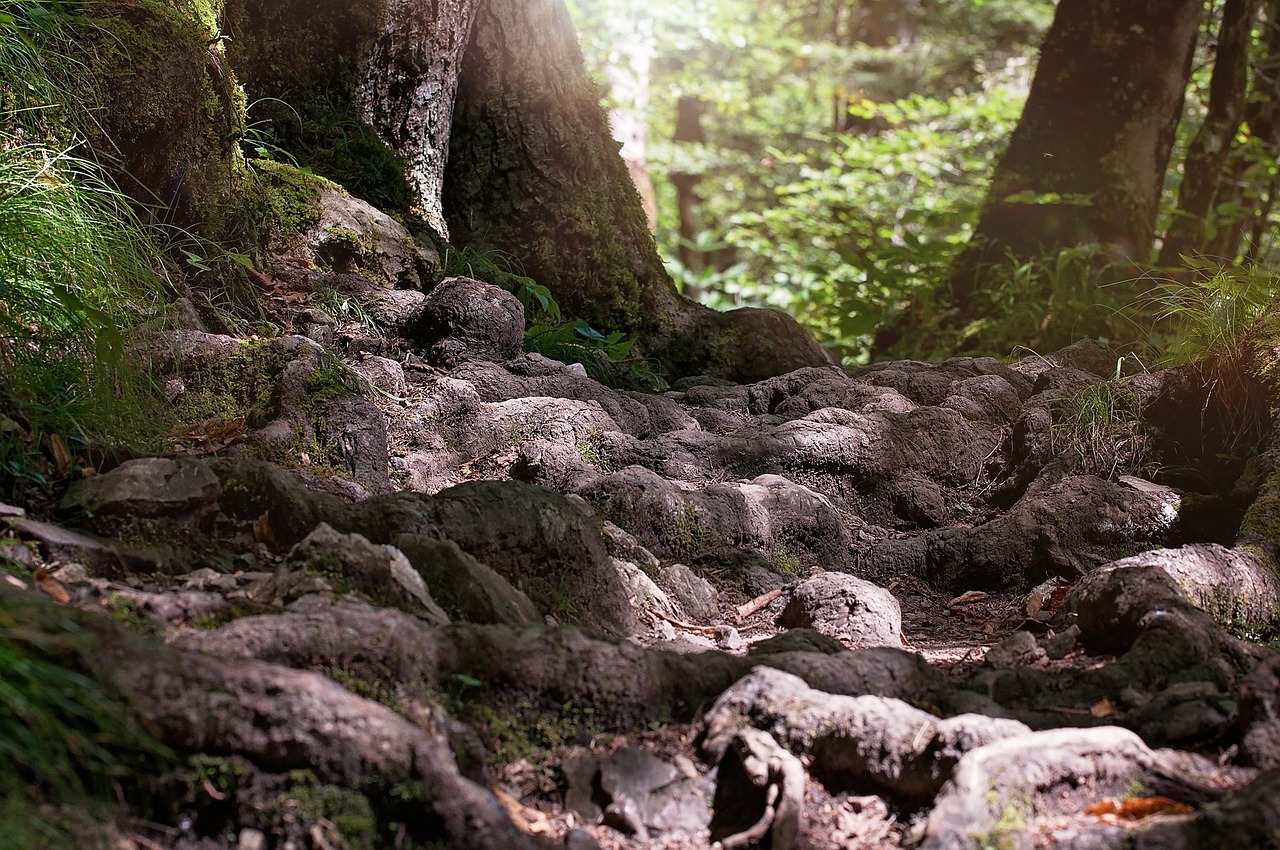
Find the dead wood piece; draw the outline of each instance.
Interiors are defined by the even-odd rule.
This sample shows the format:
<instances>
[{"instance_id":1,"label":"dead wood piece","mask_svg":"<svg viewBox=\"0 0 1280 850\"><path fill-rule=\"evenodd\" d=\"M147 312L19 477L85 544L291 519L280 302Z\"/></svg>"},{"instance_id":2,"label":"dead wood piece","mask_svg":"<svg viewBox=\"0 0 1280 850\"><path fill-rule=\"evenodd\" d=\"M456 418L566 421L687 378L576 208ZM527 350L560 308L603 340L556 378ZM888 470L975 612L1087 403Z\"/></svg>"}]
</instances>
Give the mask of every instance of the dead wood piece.
<instances>
[{"instance_id":1,"label":"dead wood piece","mask_svg":"<svg viewBox=\"0 0 1280 850\"><path fill-rule=\"evenodd\" d=\"M775 588L737 607L736 612L739 623L751 616L781 596L782 592L781 588Z\"/></svg>"},{"instance_id":2,"label":"dead wood piece","mask_svg":"<svg viewBox=\"0 0 1280 850\"><path fill-rule=\"evenodd\" d=\"M804 800L805 774L800 760L784 749L768 734L756 729L740 729L727 748L720 762L711 829L715 847L725 850L739 850L762 845L767 837L770 850L792 850L799 832Z\"/></svg>"}]
</instances>

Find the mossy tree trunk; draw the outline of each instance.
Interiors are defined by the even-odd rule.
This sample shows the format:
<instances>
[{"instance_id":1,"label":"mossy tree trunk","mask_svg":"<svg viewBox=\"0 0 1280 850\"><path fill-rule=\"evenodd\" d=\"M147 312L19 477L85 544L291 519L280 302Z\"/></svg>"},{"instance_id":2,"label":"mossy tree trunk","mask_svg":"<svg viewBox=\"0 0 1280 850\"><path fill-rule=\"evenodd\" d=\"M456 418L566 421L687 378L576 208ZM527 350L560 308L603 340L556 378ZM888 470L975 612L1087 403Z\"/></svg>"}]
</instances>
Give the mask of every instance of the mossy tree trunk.
<instances>
[{"instance_id":1,"label":"mossy tree trunk","mask_svg":"<svg viewBox=\"0 0 1280 850\"><path fill-rule=\"evenodd\" d=\"M478 13L460 77L445 185L445 210L454 241L479 243L502 249L521 261L528 275L551 289L566 314L583 317L599 328L651 333L672 327L685 308L664 269L649 232L643 208L599 103L601 92L587 73L565 5L558 0L484 0Z\"/></svg>"},{"instance_id":2,"label":"mossy tree trunk","mask_svg":"<svg viewBox=\"0 0 1280 850\"><path fill-rule=\"evenodd\" d=\"M497 248L519 261L527 275L551 289L565 315L583 318L601 331L623 331L636 337L644 351L661 362L671 376L702 372L740 380L757 380L805 366L830 365L832 359L792 319L774 311L747 310L718 314L680 296L660 260L641 202L600 105L601 89L588 77L564 0L481 0L460 73L444 190L444 208L453 242Z\"/></svg>"},{"instance_id":3,"label":"mossy tree trunk","mask_svg":"<svg viewBox=\"0 0 1280 850\"><path fill-rule=\"evenodd\" d=\"M1062 0L1042 47L1039 64L1022 117L995 172L975 233L952 272L954 302L965 312L986 268L1006 262L1009 255L1024 258L1092 242L1111 246L1114 257L1145 261L1151 248L1159 196L1180 116L1203 9L1203 0Z\"/></svg>"}]
</instances>

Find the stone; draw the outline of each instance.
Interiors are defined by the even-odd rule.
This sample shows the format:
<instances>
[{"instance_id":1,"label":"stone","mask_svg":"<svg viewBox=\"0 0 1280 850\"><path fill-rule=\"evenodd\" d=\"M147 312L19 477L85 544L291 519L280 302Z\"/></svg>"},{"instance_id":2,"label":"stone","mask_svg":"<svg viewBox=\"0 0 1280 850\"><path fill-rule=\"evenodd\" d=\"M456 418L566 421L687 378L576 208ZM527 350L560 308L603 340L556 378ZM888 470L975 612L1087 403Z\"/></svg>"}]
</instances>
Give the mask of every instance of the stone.
<instances>
[{"instance_id":1,"label":"stone","mask_svg":"<svg viewBox=\"0 0 1280 850\"><path fill-rule=\"evenodd\" d=\"M448 625L451 619L434 601L422 577L400 550L392 546L374 544L360 534L341 534L325 523L321 523L289 553L284 568L315 574L334 585L334 590L340 592L345 585L383 603L415 615L434 626Z\"/></svg>"},{"instance_id":2,"label":"stone","mask_svg":"<svg viewBox=\"0 0 1280 850\"><path fill-rule=\"evenodd\" d=\"M798 585L778 620L779 626L810 628L854 647L902 645L902 625L900 605L890 592L870 582L840 573L823 573Z\"/></svg>"},{"instance_id":3,"label":"stone","mask_svg":"<svg viewBox=\"0 0 1280 850\"><path fill-rule=\"evenodd\" d=\"M113 578L123 573L124 565L117 549L109 543L96 537L59 526L29 519L8 520L11 533L20 541L29 541L36 544L44 561L50 563L77 563L83 565L89 574L96 577Z\"/></svg>"},{"instance_id":4,"label":"stone","mask_svg":"<svg viewBox=\"0 0 1280 850\"><path fill-rule=\"evenodd\" d=\"M431 590L433 597L452 619L470 623L515 626L540 625L542 618L537 608L528 597L495 571L464 552L452 540L439 540L419 534L402 534L393 538L392 544L403 552Z\"/></svg>"},{"instance_id":5,"label":"stone","mask_svg":"<svg viewBox=\"0 0 1280 850\"><path fill-rule=\"evenodd\" d=\"M408 391L404 369L398 361L374 355L366 355L357 359L351 364L351 368L365 379L369 385L386 394L397 397L404 397Z\"/></svg>"},{"instance_id":6,"label":"stone","mask_svg":"<svg viewBox=\"0 0 1280 850\"><path fill-rule=\"evenodd\" d=\"M688 567L682 564L676 563L659 569L657 583L684 612L689 620L702 623L709 622L718 615L717 596L715 588L706 580L697 575Z\"/></svg>"},{"instance_id":7,"label":"stone","mask_svg":"<svg viewBox=\"0 0 1280 850\"><path fill-rule=\"evenodd\" d=\"M110 471L74 483L59 504L62 511L82 510L92 515L116 515L150 517L170 516L192 512L215 502L222 492L218 478L203 461L190 458L176 459L154 457L130 460Z\"/></svg>"},{"instance_id":8,"label":"stone","mask_svg":"<svg viewBox=\"0 0 1280 850\"><path fill-rule=\"evenodd\" d=\"M425 349L428 360L446 366L453 366L467 359L479 359L505 361L518 356L522 350L525 321L524 309L518 298L500 287L465 277L452 277L441 281L428 293L426 309L418 323L411 331L411 338Z\"/></svg>"}]
</instances>

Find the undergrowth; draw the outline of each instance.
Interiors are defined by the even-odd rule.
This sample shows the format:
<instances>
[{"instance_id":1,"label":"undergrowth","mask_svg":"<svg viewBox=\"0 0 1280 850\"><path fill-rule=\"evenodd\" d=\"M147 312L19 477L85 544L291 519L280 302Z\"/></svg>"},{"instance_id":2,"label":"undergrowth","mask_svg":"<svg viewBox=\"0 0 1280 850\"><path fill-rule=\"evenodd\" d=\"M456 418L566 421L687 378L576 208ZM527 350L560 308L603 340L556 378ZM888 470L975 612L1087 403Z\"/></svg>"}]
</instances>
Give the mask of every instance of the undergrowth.
<instances>
[{"instance_id":1,"label":"undergrowth","mask_svg":"<svg viewBox=\"0 0 1280 850\"><path fill-rule=\"evenodd\" d=\"M634 341L620 331L602 332L580 318L564 318L560 305L549 289L526 275L518 260L505 252L473 243L461 248L445 245L441 254L444 276L464 276L488 282L506 289L516 295L524 306L526 318L525 349L567 364L580 364L591 378L612 387L653 391L660 389L663 383L654 363L633 353Z\"/></svg>"},{"instance_id":2,"label":"undergrowth","mask_svg":"<svg viewBox=\"0 0 1280 850\"><path fill-rule=\"evenodd\" d=\"M129 776L148 775L173 762L173 756L146 730L128 697L102 681L103 668L98 638L52 605L34 604L11 595L0 596L0 765L0 848L83 847L73 825L58 813L57 806L104 806L115 799L118 782Z\"/></svg>"}]
</instances>

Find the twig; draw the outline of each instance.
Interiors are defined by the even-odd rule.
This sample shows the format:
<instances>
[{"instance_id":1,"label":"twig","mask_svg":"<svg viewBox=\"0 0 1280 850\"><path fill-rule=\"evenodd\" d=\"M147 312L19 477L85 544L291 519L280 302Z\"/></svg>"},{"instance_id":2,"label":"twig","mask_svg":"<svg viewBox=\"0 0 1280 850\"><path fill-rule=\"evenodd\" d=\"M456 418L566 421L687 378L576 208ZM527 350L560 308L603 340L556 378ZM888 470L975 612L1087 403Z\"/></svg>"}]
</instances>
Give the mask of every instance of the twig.
<instances>
[{"instance_id":1,"label":"twig","mask_svg":"<svg viewBox=\"0 0 1280 850\"><path fill-rule=\"evenodd\" d=\"M688 630L706 634L715 634L715 627L690 624L668 616L660 611L651 608L651 613L677 627Z\"/></svg>"},{"instance_id":2,"label":"twig","mask_svg":"<svg viewBox=\"0 0 1280 850\"><path fill-rule=\"evenodd\" d=\"M751 616L778 598L782 593L781 588L776 588L743 604L736 609L739 622L740 622Z\"/></svg>"}]
</instances>

